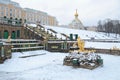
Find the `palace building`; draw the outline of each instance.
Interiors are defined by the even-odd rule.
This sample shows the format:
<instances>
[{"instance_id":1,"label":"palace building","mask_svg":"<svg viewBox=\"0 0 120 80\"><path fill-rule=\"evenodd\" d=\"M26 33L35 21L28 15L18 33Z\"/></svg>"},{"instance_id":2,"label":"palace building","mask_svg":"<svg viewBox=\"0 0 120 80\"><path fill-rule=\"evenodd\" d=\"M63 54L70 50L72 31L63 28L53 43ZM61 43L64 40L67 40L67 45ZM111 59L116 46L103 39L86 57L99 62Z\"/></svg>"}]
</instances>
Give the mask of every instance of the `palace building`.
<instances>
[{"instance_id":1,"label":"palace building","mask_svg":"<svg viewBox=\"0 0 120 80\"><path fill-rule=\"evenodd\" d=\"M31 24L37 24L39 23L40 25L44 25L57 26L58 25L58 21L57 21L56 17L50 15L45 12L40 11L28 8L22 8L19 4L19 3L14 2L10 0L0 0L0 39L8 39L8 37L11 37L11 39L38 39L42 40L44 38L40 37L42 36L38 34L33 31L34 29L33 27L33 29L25 27L26 26L23 26L24 23Z\"/></svg>"},{"instance_id":2,"label":"palace building","mask_svg":"<svg viewBox=\"0 0 120 80\"><path fill-rule=\"evenodd\" d=\"M19 3L14 2L10 0L0 0L0 17L3 17L10 18L18 20L21 19L23 23L24 22L35 24L38 22L40 22L40 24L44 25L57 26L58 25L58 21L57 21L56 17L49 15L45 12L40 11L28 8L22 8L19 4Z\"/></svg>"},{"instance_id":3,"label":"palace building","mask_svg":"<svg viewBox=\"0 0 120 80\"><path fill-rule=\"evenodd\" d=\"M74 16L75 16L75 19L69 24L69 28L76 29L82 29L83 31L84 27L81 21L79 20L77 10L76 11L76 12Z\"/></svg>"},{"instance_id":4,"label":"palace building","mask_svg":"<svg viewBox=\"0 0 120 80\"><path fill-rule=\"evenodd\" d=\"M40 24L45 25L57 26L58 24L57 19L55 17L51 16L44 12L32 9L28 8L24 8L25 13L25 17L27 21L27 23L31 23L36 24L36 22L40 22Z\"/></svg>"}]
</instances>

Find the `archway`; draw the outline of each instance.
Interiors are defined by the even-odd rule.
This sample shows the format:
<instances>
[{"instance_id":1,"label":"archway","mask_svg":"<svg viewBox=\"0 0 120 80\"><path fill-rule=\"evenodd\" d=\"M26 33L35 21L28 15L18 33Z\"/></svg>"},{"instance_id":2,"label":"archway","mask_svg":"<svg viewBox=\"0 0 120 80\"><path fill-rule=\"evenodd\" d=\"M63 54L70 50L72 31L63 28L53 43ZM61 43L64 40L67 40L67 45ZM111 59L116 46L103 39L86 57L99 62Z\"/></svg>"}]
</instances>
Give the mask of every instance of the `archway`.
<instances>
[{"instance_id":1,"label":"archway","mask_svg":"<svg viewBox=\"0 0 120 80\"><path fill-rule=\"evenodd\" d=\"M11 37L12 39L16 39L16 32L14 31L12 31Z\"/></svg>"},{"instance_id":2,"label":"archway","mask_svg":"<svg viewBox=\"0 0 120 80\"><path fill-rule=\"evenodd\" d=\"M7 39L9 35L8 31L6 29L4 32L4 39Z\"/></svg>"}]
</instances>

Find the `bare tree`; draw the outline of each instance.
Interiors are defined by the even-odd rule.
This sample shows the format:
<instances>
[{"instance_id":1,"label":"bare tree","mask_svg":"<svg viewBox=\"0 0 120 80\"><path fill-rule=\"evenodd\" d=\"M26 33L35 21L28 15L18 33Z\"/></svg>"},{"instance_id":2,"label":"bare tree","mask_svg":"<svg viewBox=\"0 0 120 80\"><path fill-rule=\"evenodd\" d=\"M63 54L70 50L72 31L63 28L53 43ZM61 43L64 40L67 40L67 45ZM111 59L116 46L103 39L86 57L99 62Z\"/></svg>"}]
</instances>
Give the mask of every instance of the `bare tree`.
<instances>
[{"instance_id":1,"label":"bare tree","mask_svg":"<svg viewBox=\"0 0 120 80\"><path fill-rule=\"evenodd\" d=\"M120 36L120 21L118 20L113 20L107 19L103 21L103 24L101 20L99 21L98 22L98 31L106 32L109 37L110 35L110 33L115 33L117 38L117 34L119 34Z\"/></svg>"},{"instance_id":2,"label":"bare tree","mask_svg":"<svg viewBox=\"0 0 120 80\"><path fill-rule=\"evenodd\" d=\"M101 32L103 31L102 26L101 20L99 20L98 23L97 30Z\"/></svg>"}]
</instances>

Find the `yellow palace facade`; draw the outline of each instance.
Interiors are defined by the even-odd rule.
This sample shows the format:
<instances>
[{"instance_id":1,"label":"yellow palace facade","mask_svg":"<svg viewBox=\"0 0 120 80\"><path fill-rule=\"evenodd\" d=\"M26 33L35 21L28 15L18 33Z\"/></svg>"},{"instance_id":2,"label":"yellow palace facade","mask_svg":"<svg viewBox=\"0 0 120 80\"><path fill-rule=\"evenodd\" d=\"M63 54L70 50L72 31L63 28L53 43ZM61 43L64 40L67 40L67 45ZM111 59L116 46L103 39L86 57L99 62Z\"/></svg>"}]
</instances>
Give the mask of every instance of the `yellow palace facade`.
<instances>
[{"instance_id":1,"label":"yellow palace facade","mask_svg":"<svg viewBox=\"0 0 120 80\"><path fill-rule=\"evenodd\" d=\"M10 0L0 0L0 18L3 17L5 17L15 19L22 19L23 23L25 20L27 23L31 23L36 24L38 22L40 22L40 24L45 25L57 26L58 25L58 21L57 21L56 17L49 15L45 12L40 11L28 8L21 8L21 5L20 7L19 3L14 2Z\"/></svg>"}]
</instances>

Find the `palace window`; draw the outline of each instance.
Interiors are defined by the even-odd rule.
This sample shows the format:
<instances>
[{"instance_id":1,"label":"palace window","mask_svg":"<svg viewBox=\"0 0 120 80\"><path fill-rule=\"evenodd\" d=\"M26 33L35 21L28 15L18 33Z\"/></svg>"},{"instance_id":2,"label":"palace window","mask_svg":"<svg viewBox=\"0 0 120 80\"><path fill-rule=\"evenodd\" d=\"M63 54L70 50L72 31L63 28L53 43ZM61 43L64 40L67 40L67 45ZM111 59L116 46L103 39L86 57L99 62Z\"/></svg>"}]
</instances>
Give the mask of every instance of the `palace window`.
<instances>
[{"instance_id":1,"label":"palace window","mask_svg":"<svg viewBox=\"0 0 120 80\"><path fill-rule=\"evenodd\" d=\"M2 38L2 35L0 30L0 38Z\"/></svg>"},{"instance_id":2,"label":"palace window","mask_svg":"<svg viewBox=\"0 0 120 80\"><path fill-rule=\"evenodd\" d=\"M4 16L4 12L1 12L1 16Z\"/></svg>"},{"instance_id":3,"label":"palace window","mask_svg":"<svg viewBox=\"0 0 120 80\"><path fill-rule=\"evenodd\" d=\"M2 5L1 10L4 10L4 7Z\"/></svg>"},{"instance_id":4,"label":"palace window","mask_svg":"<svg viewBox=\"0 0 120 80\"><path fill-rule=\"evenodd\" d=\"M6 10L6 16L8 16L8 12Z\"/></svg>"},{"instance_id":5,"label":"palace window","mask_svg":"<svg viewBox=\"0 0 120 80\"><path fill-rule=\"evenodd\" d=\"M10 12L12 12L12 9L10 9Z\"/></svg>"},{"instance_id":6,"label":"palace window","mask_svg":"<svg viewBox=\"0 0 120 80\"><path fill-rule=\"evenodd\" d=\"M12 13L10 13L10 17L12 17Z\"/></svg>"},{"instance_id":7,"label":"palace window","mask_svg":"<svg viewBox=\"0 0 120 80\"><path fill-rule=\"evenodd\" d=\"M20 30L17 30L17 38L21 37L20 36Z\"/></svg>"},{"instance_id":8,"label":"palace window","mask_svg":"<svg viewBox=\"0 0 120 80\"><path fill-rule=\"evenodd\" d=\"M6 8L6 11L8 11L8 8Z\"/></svg>"},{"instance_id":9,"label":"palace window","mask_svg":"<svg viewBox=\"0 0 120 80\"><path fill-rule=\"evenodd\" d=\"M16 39L16 32L14 31L12 31L11 36L12 39Z\"/></svg>"}]
</instances>

